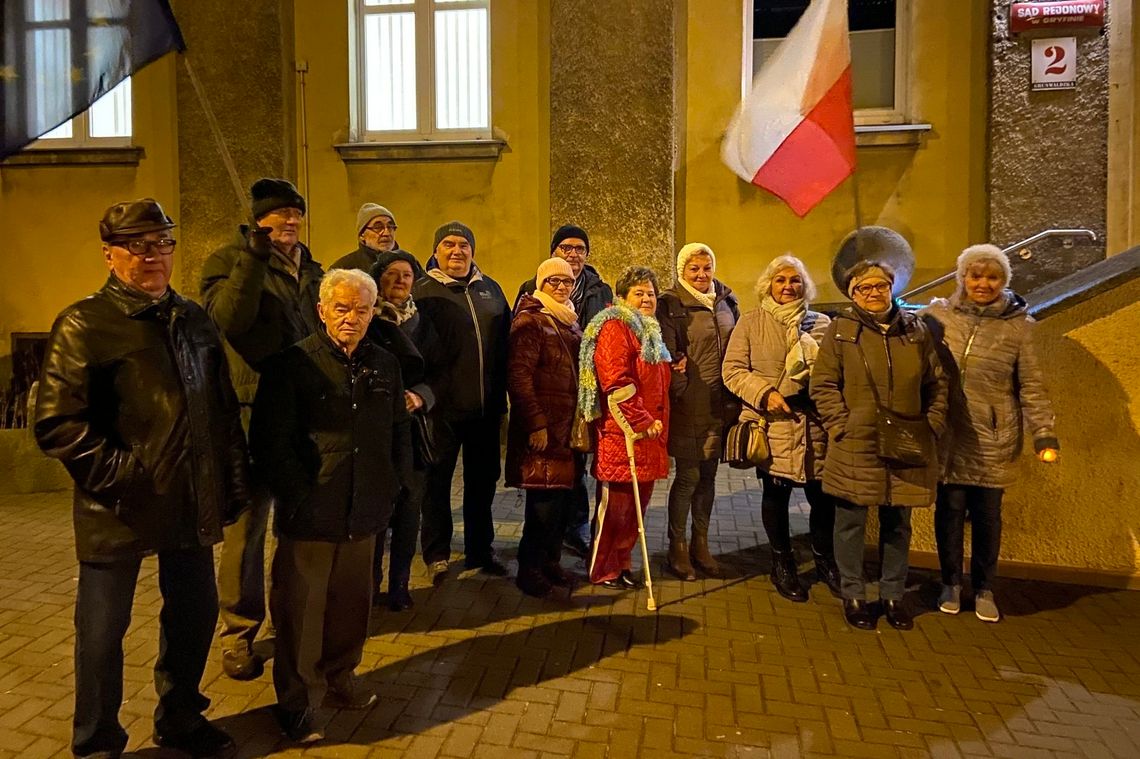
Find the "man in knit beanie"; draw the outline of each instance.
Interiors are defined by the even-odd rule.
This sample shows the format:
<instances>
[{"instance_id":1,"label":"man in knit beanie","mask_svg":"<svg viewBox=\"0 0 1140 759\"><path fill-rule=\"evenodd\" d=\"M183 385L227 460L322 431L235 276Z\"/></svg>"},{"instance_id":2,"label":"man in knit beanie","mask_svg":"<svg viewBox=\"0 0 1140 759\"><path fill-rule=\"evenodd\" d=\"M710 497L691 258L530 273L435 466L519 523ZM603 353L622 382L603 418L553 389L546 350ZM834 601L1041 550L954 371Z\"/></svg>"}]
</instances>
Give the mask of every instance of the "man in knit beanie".
<instances>
[{"instance_id":1,"label":"man in knit beanie","mask_svg":"<svg viewBox=\"0 0 1140 759\"><path fill-rule=\"evenodd\" d=\"M395 233L398 228L393 214L385 207L375 203L364 203L357 212L355 228L359 247L335 261L329 269L360 269L368 273L377 262L382 254L397 251L403 252L396 240ZM414 274L417 278L424 275L424 270L417 260L412 256Z\"/></svg>"},{"instance_id":2,"label":"man in knit beanie","mask_svg":"<svg viewBox=\"0 0 1140 759\"><path fill-rule=\"evenodd\" d=\"M415 283L412 293L417 307L441 337L446 364L439 369L448 392L441 394L433 411L436 452L427 474L427 494L422 513L421 542L424 560L437 584L447 579L453 531L451 498L452 481L461 448L464 458L463 477L464 485L463 506L465 566L499 577L508 571L495 557L492 547L494 535L491 506L500 472L500 426L506 410L506 380L510 311L500 286L475 265L475 236L469 226L454 220L437 228L427 274Z\"/></svg>"},{"instance_id":3,"label":"man in knit beanie","mask_svg":"<svg viewBox=\"0 0 1140 759\"><path fill-rule=\"evenodd\" d=\"M233 240L212 254L203 267L200 290L205 308L225 339L231 374L240 404L251 408L260 373L270 358L293 344L322 329L316 310L323 269L299 238L308 206L294 185L285 179L261 178L251 186L251 204L255 228L241 224ZM254 481L254 507L244 512L236 523L226 528L217 578L222 625L223 671L233 679L246 680L258 677L264 668L262 660L251 647L265 618L264 543L272 500L262 482Z\"/></svg>"},{"instance_id":4,"label":"man in knit beanie","mask_svg":"<svg viewBox=\"0 0 1140 759\"><path fill-rule=\"evenodd\" d=\"M588 263L591 251L588 233L584 228L573 224L564 224L553 233L549 249L549 257L565 260L570 266L576 281L570 299L578 316L579 326L584 330L594 316L614 302L613 294L609 285L604 282L595 268ZM575 510L568 523L564 544L568 551L585 558L589 551L590 532L588 523L589 517L589 498L583 478L574 487ZM521 283L515 301L515 310L524 294L533 294L537 288L536 277Z\"/></svg>"}]
</instances>

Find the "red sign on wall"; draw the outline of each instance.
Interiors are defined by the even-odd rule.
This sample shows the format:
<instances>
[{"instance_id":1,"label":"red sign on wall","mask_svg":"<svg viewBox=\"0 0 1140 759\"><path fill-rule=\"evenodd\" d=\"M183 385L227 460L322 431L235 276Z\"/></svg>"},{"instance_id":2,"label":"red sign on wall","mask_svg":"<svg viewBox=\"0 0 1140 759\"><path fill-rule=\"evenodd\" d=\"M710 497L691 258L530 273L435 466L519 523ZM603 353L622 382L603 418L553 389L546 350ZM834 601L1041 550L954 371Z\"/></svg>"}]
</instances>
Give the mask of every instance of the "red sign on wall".
<instances>
[{"instance_id":1,"label":"red sign on wall","mask_svg":"<svg viewBox=\"0 0 1140 759\"><path fill-rule=\"evenodd\" d=\"M1054 30L1080 28L1103 28L1105 17L1105 0L1054 0L1047 2L1012 2L1010 6L1010 32L1017 33L1038 30Z\"/></svg>"}]
</instances>

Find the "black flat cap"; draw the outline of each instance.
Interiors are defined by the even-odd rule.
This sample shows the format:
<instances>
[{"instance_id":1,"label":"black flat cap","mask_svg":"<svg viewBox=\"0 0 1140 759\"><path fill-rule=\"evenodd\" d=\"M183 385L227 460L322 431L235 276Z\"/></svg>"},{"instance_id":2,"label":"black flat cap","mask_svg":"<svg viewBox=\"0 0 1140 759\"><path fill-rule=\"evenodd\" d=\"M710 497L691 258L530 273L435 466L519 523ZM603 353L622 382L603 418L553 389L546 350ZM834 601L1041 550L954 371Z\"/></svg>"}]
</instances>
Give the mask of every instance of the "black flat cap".
<instances>
[{"instance_id":1,"label":"black flat cap","mask_svg":"<svg viewBox=\"0 0 1140 759\"><path fill-rule=\"evenodd\" d=\"M143 198L135 200L117 203L108 208L99 224L101 239L106 242L129 236L170 229L176 226L157 201L152 198Z\"/></svg>"}]
</instances>

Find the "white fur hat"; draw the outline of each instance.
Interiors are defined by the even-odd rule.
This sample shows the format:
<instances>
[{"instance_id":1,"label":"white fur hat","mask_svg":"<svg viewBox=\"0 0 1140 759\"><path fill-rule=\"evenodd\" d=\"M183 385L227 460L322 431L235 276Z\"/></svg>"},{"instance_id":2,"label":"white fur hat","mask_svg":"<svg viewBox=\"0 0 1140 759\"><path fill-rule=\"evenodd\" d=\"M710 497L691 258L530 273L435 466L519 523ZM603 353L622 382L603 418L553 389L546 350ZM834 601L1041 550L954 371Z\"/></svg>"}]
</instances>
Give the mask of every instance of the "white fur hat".
<instances>
[{"instance_id":1,"label":"white fur hat","mask_svg":"<svg viewBox=\"0 0 1140 759\"><path fill-rule=\"evenodd\" d=\"M680 250L678 254L676 266L676 276L680 280L685 267L691 258L698 255L709 255L714 272L716 268L716 259L715 255L709 246L703 243L694 242L684 245Z\"/></svg>"},{"instance_id":2,"label":"white fur hat","mask_svg":"<svg viewBox=\"0 0 1140 759\"><path fill-rule=\"evenodd\" d=\"M960 289L964 287L965 276L970 266L980 263L991 263L997 266L1003 273L1003 288L1009 285L1011 278L1011 266L1008 258L997 246L990 244L978 244L966 248L957 259L956 278Z\"/></svg>"}]
</instances>

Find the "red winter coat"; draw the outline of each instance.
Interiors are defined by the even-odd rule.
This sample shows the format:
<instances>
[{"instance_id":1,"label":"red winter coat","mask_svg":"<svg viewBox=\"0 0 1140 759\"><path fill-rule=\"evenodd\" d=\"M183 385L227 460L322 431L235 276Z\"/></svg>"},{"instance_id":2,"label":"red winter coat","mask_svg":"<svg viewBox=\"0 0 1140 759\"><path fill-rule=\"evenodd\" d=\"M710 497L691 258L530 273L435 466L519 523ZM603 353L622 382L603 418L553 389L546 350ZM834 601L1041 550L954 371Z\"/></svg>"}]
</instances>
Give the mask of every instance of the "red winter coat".
<instances>
[{"instance_id":1,"label":"red winter coat","mask_svg":"<svg viewBox=\"0 0 1140 759\"><path fill-rule=\"evenodd\" d=\"M611 416L607 400L610 393L629 384L634 384L638 392L629 400L619 406L635 431L642 432L648 429L655 420L661 420L665 428L657 439L641 439L635 442L635 458L639 481L646 482L667 478L669 469L667 446L669 427L669 387L672 371L668 362L650 364L641 359L641 345L631 329L619 320L611 319L604 324L598 336L594 359L602 411L601 417L594 422L598 437L593 474L599 481L628 482L632 480L625 443L625 436L618 424Z\"/></svg>"},{"instance_id":2,"label":"red winter coat","mask_svg":"<svg viewBox=\"0 0 1140 759\"><path fill-rule=\"evenodd\" d=\"M579 476L576 456L570 447L570 433L576 406L578 379L578 356L582 333L577 323L567 326L541 310L543 305L530 295L523 295L510 328L507 388L510 400L510 414L505 472L507 486L531 489L572 489ZM542 429L547 429L547 448L541 452L529 448L529 434Z\"/></svg>"}]
</instances>

